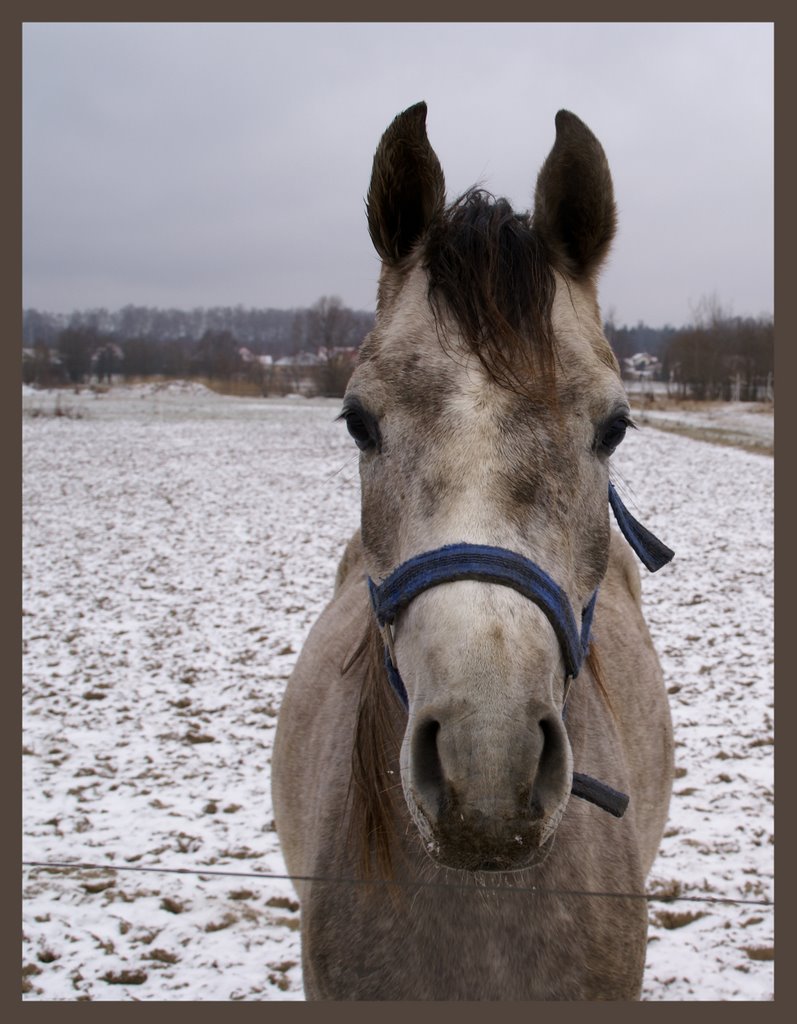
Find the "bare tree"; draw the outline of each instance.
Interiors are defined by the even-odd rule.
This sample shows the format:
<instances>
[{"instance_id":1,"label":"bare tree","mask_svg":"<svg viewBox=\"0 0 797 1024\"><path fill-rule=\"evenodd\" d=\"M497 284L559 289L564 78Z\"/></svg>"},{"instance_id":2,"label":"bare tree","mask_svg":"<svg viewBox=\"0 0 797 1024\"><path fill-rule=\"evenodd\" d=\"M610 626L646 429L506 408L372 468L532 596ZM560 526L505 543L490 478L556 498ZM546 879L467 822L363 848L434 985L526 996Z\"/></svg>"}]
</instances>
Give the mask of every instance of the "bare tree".
<instances>
[{"instance_id":1,"label":"bare tree","mask_svg":"<svg viewBox=\"0 0 797 1024\"><path fill-rule=\"evenodd\" d=\"M323 296L308 310L308 333L315 347L329 352L334 349L348 346L350 342L353 319L351 310L344 306L339 296Z\"/></svg>"},{"instance_id":2,"label":"bare tree","mask_svg":"<svg viewBox=\"0 0 797 1024\"><path fill-rule=\"evenodd\" d=\"M698 400L733 400L752 401L771 397L774 377L774 322L769 316L757 319L733 317L724 309L714 295L701 300L694 312L697 324L675 333L665 353L665 368L682 395Z\"/></svg>"},{"instance_id":3,"label":"bare tree","mask_svg":"<svg viewBox=\"0 0 797 1024\"><path fill-rule=\"evenodd\" d=\"M82 383L90 372L93 352L98 345L98 336L95 328L75 326L67 328L60 333L58 341L58 351L66 373L70 382L77 384Z\"/></svg>"}]
</instances>

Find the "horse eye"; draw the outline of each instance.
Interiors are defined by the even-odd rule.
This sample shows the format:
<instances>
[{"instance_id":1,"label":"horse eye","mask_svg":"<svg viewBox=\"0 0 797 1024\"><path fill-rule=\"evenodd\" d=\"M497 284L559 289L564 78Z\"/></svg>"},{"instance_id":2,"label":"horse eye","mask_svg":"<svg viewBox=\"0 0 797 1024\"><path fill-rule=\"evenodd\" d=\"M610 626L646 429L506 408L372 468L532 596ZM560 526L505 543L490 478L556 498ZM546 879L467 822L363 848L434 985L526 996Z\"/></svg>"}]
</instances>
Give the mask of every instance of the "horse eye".
<instances>
[{"instance_id":1,"label":"horse eye","mask_svg":"<svg viewBox=\"0 0 797 1024\"><path fill-rule=\"evenodd\" d=\"M340 418L344 419L349 433L357 446L362 451L367 451L379 446L380 439L378 427L375 420L363 410L355 408L350 408L343 411Z\"/></svg>"},{"instance_id":2,"label":"horse eye","mask_svg":"<svg viewBox=\"0 0 797 1024\"><path fill-rule=\"evenodd\" d=\"M634 425L626 416L618 416L607 425L600 439L599 446L604 453L611 454L619 445L623 440L626 434L627 428Z\"/></svg>"}]
</instances>

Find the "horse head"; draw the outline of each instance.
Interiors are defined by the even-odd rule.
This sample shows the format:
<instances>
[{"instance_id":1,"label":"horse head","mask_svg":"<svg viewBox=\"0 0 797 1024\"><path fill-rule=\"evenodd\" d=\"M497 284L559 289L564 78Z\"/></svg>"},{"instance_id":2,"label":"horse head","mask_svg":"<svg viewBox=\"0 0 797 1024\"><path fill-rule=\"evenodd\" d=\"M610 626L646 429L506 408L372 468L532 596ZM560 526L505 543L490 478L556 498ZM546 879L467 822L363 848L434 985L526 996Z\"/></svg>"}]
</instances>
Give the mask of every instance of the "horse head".
<instances>
[{"instance_id":1,"label":"horse head","mask_svg":"<svg viewBox=\"0 0 797 1024\"><path fill-rule=\"evenodd\" d=\"M447 207L443 171L426 135L426 104L419 103L396 117L376 151L367 203L369 234L382 261L375 328L366 340L344 399L343 416L360 453L363 549L374 592L400 568L432 551L489 549L512 554L552 584L579 635L607 566L610 532L607 497L610 458L630 423L629 407L614 356L602 330L595 280L615 232L615 205L609 168L601 144L580 119L565 110L557 113L555 142L537 177L533 214L516 214L506 202L473 189ZM558 619L542 601L488 572L482 577L457 572L417 583L432 561L417 571L409 593L389 622L382 621L391 665L408 711L399 759L405 800L430 855L444 866L474 870L510 870L533 865L545 855L570 797L574 767L563 712L569 678L578 672L580 658L568 654Z\"/></svg>"}]
</instances>

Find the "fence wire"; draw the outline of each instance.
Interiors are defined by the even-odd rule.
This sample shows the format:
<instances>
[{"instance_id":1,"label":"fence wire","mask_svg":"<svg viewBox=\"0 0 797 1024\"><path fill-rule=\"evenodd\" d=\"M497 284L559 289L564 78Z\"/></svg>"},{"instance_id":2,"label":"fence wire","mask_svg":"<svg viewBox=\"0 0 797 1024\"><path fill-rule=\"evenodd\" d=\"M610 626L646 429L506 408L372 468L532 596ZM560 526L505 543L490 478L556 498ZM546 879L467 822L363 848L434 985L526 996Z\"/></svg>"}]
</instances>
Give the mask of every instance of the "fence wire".
<instances>
[{"instance_id":1,"label":"fence wire","mask_svg":"<svg viewBox=\"0 0 797 1024\"><path fill-rule=\"evenodd\" d=\"M78 862L52 862L22 861L23 868L81 871L88 870L114 872L154 873L195 876L200 878L211 877L241 878L262 880L303 881L331 884L398 886L415 890L425 888L459 889L477 893L524 893L559 896L596 897L619 899L628 899L667 903L684 902L773 907L775 901L764 899L739 898L705 895L671 895L663 893L639 893L554 889L540 886L504 885L495 886L474 884L472 880L468 883L434 882L421 880L408 882L379 879L362 879L337 876L278 874L254 872L244 872L126 865L94 864Z\"/></svg>"}]
</instances>

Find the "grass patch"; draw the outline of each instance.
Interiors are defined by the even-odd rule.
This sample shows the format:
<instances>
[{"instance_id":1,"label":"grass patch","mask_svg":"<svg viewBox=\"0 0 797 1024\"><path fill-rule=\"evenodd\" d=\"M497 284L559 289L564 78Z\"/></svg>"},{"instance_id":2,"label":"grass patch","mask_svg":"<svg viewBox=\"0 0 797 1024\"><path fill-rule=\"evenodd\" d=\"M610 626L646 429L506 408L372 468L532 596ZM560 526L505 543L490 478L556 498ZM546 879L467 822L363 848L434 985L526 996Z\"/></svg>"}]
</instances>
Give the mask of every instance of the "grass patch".
<instances>
[{"instance_id":1,"label":"grass patch","mask_svg":"<svg viewBox=\"0 0 797 1024\"><path fill-rule=\"evenodd\" d=\"M272 897L267 902L267 906L277 909L282 909L294 912L299 910L299 902L288 897Z\"/></svg>"},{"instance_id":2,"label":"grass patch","mask_svg":"<svg viewBox=\"0 0 797 1024\"><path fill-rule=\"evenodd\" d=\"M118 972L110 971L101 977L109 984L130 985L139 985L145 983L148 977L145 971L141 970L123 970Z\"/></svg>"},{"instance_id":3,"label":"grass patch","mask_svg":"<svg viewBox=\"0 0 797 1024\"><path fill-rule=\"evenodd\" d=\"M658 926L671 930L683 927L705 916L704 912L700 911L684 911L680 912L676 911L663 910L655 912L652 916L653 923Z\"/></svg>"},{"instance_id":4,"label":"grass patch","mask_svg":"<svg viewBox=\"0 0 797 1024\"><path fill-rule=\"evenodd\" d=\"M201 377L192 379L193 382L203 385L216 394L230 396L259 398L263 397L262 387L255 381L244 379L235 379L225 380Z\"/></svg>"},{"instance_id":5,"label":"grass patch","mask_svg":"<svg viewBox=\"0 0 797 1024\"><path fill-rule=\"evenodd\" d=\"M195 745L199 744L215 742L215 738L209 735L196 732L189 732L184 737L184 742Z\"/></svg>"},{"instance_id":6,"label":"grass patch","mask_svg":"<svg viewBox=\"0 0 797 1024\"><path fill-rule=\"evenodd\" d=\"M683 889L682 883L674 878L668 881L660 883L657 887L655 893L650 893L653 898L664 900L673 899L682 895Z\"/></svg>"},{"instance_id":7,"label":"grass patch","mask_svg":"<svg viewBox=\"0 0 797 1024\"><path fill-rule=\"evenodd\" d=\"M234 914L228 911L219 922L211 922L206 925L204 930L208 933L217 932L229 927L238 921L238 917Z\"/></svg>"},{"instance_id":8,"label":"grass patch","mask_svg":"<svg viewBox=\"0 0 797 1024\"><path fill-rule=\"evenodd\" d=\"M657 420L653 421L646 419L643 414L639 419L640 425L661 431L674 433L696 440L721 446L730 447L756 454L774 456L774 443L763 438L757 439L750 436L743 436L737 431L728 428L689 425Z\"/></svg>"},{"instance_id":9,"label":"grass patch","mask_svg":"<svg viewBox=\"0 0 797 1024\"><path fill-rule=\"evenodd\" d=\"M106 879L93 882L86 882L82 884L83 890L88 894L98 894L116 886L116 881L113 879Z\"/></svg>"},{"instance_id":10,"label":"grass patch","mask_svg":"<svg viewBox=\"0 0 797 1024\"><path fill-rule=\"evenodd\" d=\"M229 898L236 901L256 899L258 895L253 891L245 888L243 889L235 890L228 893Z\"/></svg>"},{"instance_id":11,"label":"grass patch","mask_svg":"<svg viewBox=\"0 0 797 1024\"><path fill-rule=\"evenodd\" d=\"M179 914L184 912L186 908L184 904L177 900L167 896L163 898L160 905L161 909L173 914Z\"/></svg>"},{"instance_id":12,"label":"grass patch","mask_svg":"<svg viewBox=\"0 0 797 1024\"><path fill-rule=\"evenodd\" d=\"M168 964L174 964L178 963L180 959L179 956L169 951L156 948L143 956L143 959L157 961Z\"/></svg>"},{"instance_id":13,"label":"grass patch","mask_svg":"<svg viewBox=\"0 0 797 1024\"><path fill-rule=\"evenodd\" d=\"M774 961L774 947L743 947L743 950L750 959L760 961Z\"/></svg>"},{"instance_id":14,"label":"grass patch","mask_svg":"<svg viewBox=\"0 0 797 1024\"><path fill-rule=\"evenodd\" d=\"M270 919L269 923L278 926L284 926L293 931L298 931L300 928L300 922L299 918L280 917Z\"/></svg>"},{"instance_id":15,"label":"grass patch","mask_svg":"<svg viewBox=\"0 0 797 1024\"><path fill-rule=\"evenodd\" d=\"M32 406L25 410L25 414L30 418L42 418L46 417L57 418L64 418L78 420L85 418L85 411L72 405L62 403L60 394L56 396L55 405L51 408L47 408L43 406Z\"/></svg>"}]
</instances>

